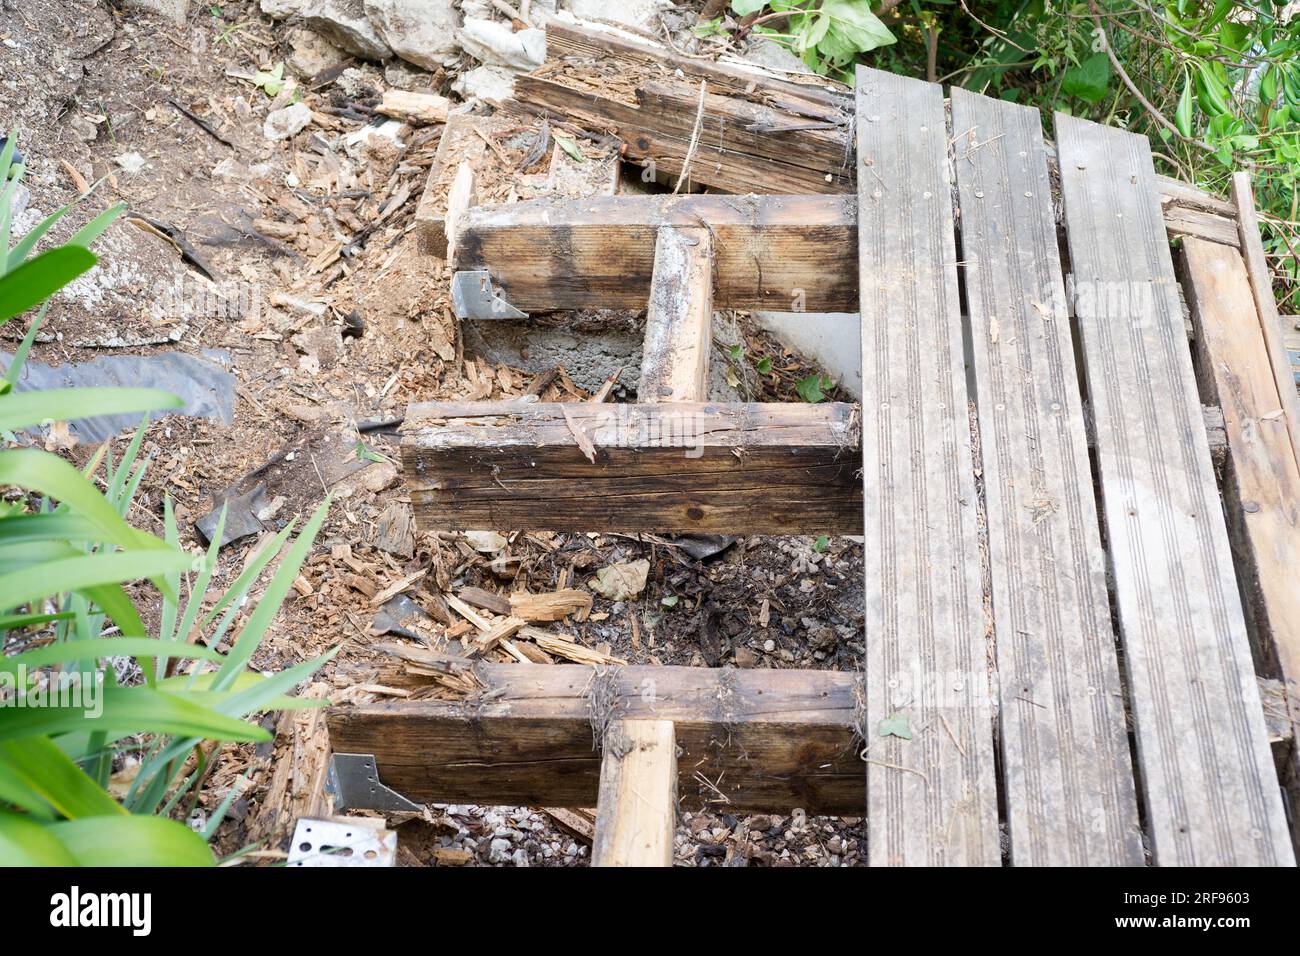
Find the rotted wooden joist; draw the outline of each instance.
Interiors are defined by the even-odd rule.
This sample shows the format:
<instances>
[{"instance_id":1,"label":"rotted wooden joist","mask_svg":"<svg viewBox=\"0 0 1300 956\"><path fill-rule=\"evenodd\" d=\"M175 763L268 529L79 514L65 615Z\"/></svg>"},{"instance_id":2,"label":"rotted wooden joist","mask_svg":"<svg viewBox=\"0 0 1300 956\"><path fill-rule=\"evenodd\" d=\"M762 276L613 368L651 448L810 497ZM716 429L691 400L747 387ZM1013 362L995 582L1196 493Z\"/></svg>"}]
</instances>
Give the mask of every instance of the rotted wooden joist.
<instances>
[{"instance_id":1,"label":"rotted wooden joist","mask_svg":"<svg viewBox=\"0 0 1300 956\"><path fill-rule=\"evenodd\" d=\"M694 195L542 199L511 204L468 208L459 218L452 265L459 270L487 269L512 305L524 311L589 308L645 308L649 295L659 233L662 226L705 228L713 238L714 308L849 312L857 310L857 273L852 252L857 240L855 201L849 196L734 196Z\"/></svg>"},{"instance_id":2,"label":"rotted wooden joist","mask_svg":"<svg viewBox=\"0 0 1300 956\"><path fill-rule=\"evenodd\" d=\"M861 533L860 423L856 406L844 403L792 404L679 402L629 405L534 403L507 401L412 405L403 428L402 461L417 521L424 528L467 529L490 527L571 531L698 531L769 533Z\"/></svg>"},{"instance_id":3,"label":"rotted wooden joist","mask_svg":"<svg viewBox=\"0 0 1300 956\"><path fill-rule=\"evenodd\" d=\"M855 737L859 675L836 671L716 669L674 666L629 666L598 674L587 666L477 665L473 669L485 688L472 698L458 701L403 701L332 708L328 717L332 747L336 752L374 754L383 783L413 800L542 806L589 807L596 805L603 751L594 742L607 740L606 729L620 721L672 721L677 747L678 792L682 807L771 810L801 808L812 814L862 815L863 767Z\"/></svg>"}]
</instances>

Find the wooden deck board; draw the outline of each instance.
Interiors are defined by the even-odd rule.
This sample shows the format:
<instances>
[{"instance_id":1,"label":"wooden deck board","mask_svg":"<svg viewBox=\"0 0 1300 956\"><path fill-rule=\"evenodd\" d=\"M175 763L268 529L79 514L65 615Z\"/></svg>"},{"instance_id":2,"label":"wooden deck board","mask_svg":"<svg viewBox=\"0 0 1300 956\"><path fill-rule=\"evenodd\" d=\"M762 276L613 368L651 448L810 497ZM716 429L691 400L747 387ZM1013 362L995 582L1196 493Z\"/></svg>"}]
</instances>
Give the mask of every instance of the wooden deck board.
<instances>
[{"instance_id":1,"label":"wooden deck board","mask_svg":"<svg viewBox=\"0 0 1300 956\"><path fill-rule=\"evenodd\" d=\"M941 87L861 67L857 75L859 254L862 329L866 675L868 861L875 865L997 865L1001 860L998 836L985 618L981 596L980 561L950 187L945 109ZM880 733L881 722L896 715L906 716L911 739Z\"/></svg>"},{"instance_id":2,"label":"wooden deck board","mask_svg":"<svg viewBox=\"0 0 1300 956\"><path fill-rule=\"evenodd\" d=\"M1208 390L1222 406L1228 442L1224 497L1228 527L1259 671L1280 676L1284 705L1293 722L1300 722L1300 557L1300 471L1291 450L1286 417L1276 414L1282 405L1267 342L1257 311L1246 264L1236 250L1190 238L1183 245L1184 284L1195 329L1197 368ZM1300 767L1294 747L1289 749L1279 769L1286 783L1292 812L1293 844L1300 842ZM1290 389L1290 381L1282 380L1283 389Z\"/></svg>"},{"instance_id":3,"label":"wooden deck board","mask_svg":"<svg viewBox=\"0 0 1300 956\"><path fill-rule=\"evenodd\" d=\"M985 490L999 692L1001 763L1013 865L1142 865L1143 854L1095 500L1038 110L952 89L952 113L967 307L970 320Z\"/></svg>"},{"instance_id":4,"label":"wooden deck board","mask_svg":"<svg viewBox=\"0 0 1300 956\"><path fill-rule=\"evenodd\" d=\"M1147 140L1143 137L1057 114L1056 125L1067 230L1088 393L1094 413L1105 529L1109 545L1153 859L1159 865L1290 864L1293 858L1261 711L1241 604L1210 459Z\"/></svg>"}]
</instances>

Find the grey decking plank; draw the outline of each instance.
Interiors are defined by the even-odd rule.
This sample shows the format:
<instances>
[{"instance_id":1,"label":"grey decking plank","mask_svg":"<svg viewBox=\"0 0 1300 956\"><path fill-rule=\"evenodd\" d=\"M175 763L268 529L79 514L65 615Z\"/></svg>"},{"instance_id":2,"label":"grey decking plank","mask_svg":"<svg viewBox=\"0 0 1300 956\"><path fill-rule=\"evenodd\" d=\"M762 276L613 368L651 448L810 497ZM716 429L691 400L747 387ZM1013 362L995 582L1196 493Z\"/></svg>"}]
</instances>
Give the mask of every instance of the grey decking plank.
<instances>
[{"instance_id":1,"label":"grey decking plank","mask_svg":"<svg viewBox=\"0 0 1300 956\"><path fill-rule=\"evenodd\" d=\"M962 248L980 430L998 679L1001 769L1013 865L1142 865L1143 853L1101 543L1038 110L952 88L952 120Z\"/></svg>"},{"instance_id":2,"label":"grey decking plank","mask_svg":"<svg viewBox=\"0 0 1300 956\"><path fill-rule=\"evenodd\" d=\"M1290 864L1294 862L1264 725L1238 590L1200 413L1192 366L1146 138L1058 114L1056 124L1066 221L1087 387L1094 414L1104 519L1112 565L1153 859L1160 865Z\"/></svg>"},{"instance_id":3,"label":"grey decking plank","mask_svg":"<svg viewBox=\"0 0 1300 956\"><path fill-rule=\"evenodd\" d=\"M999 864L999 855L986 634L957 279L944 101L940 87L859 66L857 76L857 115L860 289L862 322L866 589L865 596L868 857L872 865ZM880 721L898 712L907 715L913 739L879 735Z\"/></svg>"}]
</instances>

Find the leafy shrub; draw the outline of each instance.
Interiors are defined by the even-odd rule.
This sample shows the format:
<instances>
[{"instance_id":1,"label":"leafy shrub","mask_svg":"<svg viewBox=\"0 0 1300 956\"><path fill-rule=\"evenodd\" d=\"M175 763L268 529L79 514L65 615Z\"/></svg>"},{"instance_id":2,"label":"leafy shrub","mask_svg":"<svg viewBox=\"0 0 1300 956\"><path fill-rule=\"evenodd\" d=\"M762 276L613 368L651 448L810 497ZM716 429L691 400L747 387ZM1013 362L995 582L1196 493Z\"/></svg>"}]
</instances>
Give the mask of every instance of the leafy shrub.
<instances>
[{"instance_id":1,"label":"leafy shrub","mask_svg":"<svg viewBox=\"0 0 1300 956\"><path fill-rule=\"evenodd\" d=\"M17 445L13 431L80 416L178 407L178 398L156 390L93 388L14 392L23 363L48 308L48 297L97 262L87 247L123 210L117 205L99 215L65 244L32 256L38 242L69 209L56 211L10 248L12 199L22 177L10 136L0 152L0 324L40 304L0 388L0 427L11 440L0 454L0 485L20 490L18 498L0 503L0 636L6 649L19 649L0 661L0 864L181 865L213 863L207 843L235 795L229 796L200 833L169 817L188 796L191 805L220 742L268 740L268 733L244 719L257 711L315 704L284 696L330 656L304 662L266 678L247 665L284 599L325 516L323 504L291 545L292 524L269 542L210 610L202 606L218 558L216 544L198 559L183 550L169 500L165 507L165 540L135 529L125 520L148 466L138 460L143 423L116 466L106 444L83 473L53 453ZM161 596L161 625L151 636L124 584L146 578ZM285 557L241 627L234 627L254 583L286 544ZM125 796L119 801L107 789L112 768L128 755L139 760ZM136 666L142 683L125 686L110 663L116 658ZM189 671L169 676L169 664L189 661ZM104 493L90 480L103 463ZM211 649L226 639L231 647L224 655Z\"/></svg>"}]
</instances>

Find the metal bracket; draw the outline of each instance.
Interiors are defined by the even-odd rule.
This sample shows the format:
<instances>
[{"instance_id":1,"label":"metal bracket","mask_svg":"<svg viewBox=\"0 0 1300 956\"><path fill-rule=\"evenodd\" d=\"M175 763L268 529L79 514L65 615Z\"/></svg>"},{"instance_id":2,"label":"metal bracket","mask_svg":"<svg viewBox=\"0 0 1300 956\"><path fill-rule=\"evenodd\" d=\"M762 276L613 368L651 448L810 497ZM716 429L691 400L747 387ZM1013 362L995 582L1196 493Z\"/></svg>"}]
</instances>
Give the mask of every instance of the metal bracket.
<instances>
[{"instance_id":1,"label":"metal bracket","mask_svg":"<svg viewBox=\"0 0 1300 956\"><path fill-rule=\"evenodd\" d=\"M493 287L488 270L455 271L451 284L454 313L460 319L512 319L529 318L528 314L517 309L499 295Z\"/></svg>"},{"instance_id":2,"label":"metal bracket","mask_svg":"<svg viewBox=\"0 0 1300 956\"><path fill-rule=\"evenodd\" d=\"M289 867L324 868L357 867L391 867L395 865L397 834L386 829L368 827L364 819L348 820L337 820L302 818L297 823L287 862Z\"/></svg>"},{"instance_id":3,"label":"metal bracket","mask_svg":"<svg viewBox=\"0 0 1300 956\"><path fill-rule=\"evenodd\" d=\"M375 759L371 754L334 753L332 759L326 788L335 796L335 804L337 809L364 809L386 811L420 812L422 807L380 782Z\"/></svg>"}]
</instances>

